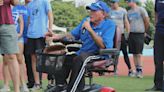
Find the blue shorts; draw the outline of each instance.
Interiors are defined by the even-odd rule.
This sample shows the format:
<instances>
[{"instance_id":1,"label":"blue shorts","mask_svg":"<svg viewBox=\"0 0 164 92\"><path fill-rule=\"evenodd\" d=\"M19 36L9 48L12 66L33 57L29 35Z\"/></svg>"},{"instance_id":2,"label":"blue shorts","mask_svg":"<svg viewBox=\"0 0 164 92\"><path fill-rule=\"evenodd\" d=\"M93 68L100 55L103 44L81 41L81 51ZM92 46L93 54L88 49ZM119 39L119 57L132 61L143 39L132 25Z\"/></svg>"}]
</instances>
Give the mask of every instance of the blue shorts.
<instances>
[{"instance_id":1,"label":"blue shorts","mask_svg":"<svg viewBox=\"0 0 164 92\"><path fill-rule=\"evenodd\" d=\"M23 43L24 45L24 39L25 38L21 37L19 38L18 39L18 43Z\"/></svg>"}]
</instances>

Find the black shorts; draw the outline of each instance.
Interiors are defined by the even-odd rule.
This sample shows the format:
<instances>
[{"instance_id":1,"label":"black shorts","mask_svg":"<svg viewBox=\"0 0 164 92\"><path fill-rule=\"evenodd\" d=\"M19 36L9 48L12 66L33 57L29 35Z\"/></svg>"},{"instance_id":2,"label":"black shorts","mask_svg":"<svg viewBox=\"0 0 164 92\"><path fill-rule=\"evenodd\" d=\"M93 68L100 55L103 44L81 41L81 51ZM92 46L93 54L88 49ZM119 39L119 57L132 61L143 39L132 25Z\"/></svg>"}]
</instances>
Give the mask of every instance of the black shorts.
<instances>
[{"instance_id":1,"label":"black shorts","mask_svg":"<svg viewBox=\"0 0 164 92\"><path fill-rule=\"evenodd\" d=\"M41 37L42 38L29 38L27 39L26 48L26 53L29 54L33 54L37 51L35 50L42 49L44 48L46 44L45 43L45 38Z\"/></svg>"},{"instance_id":2,"label":"black shorts","mask_svg":"<svg viewBox=\"0 0 164 92\"><path fill-rule=\"evenodd\" d=\"M129 49L129 53L136 54L142 54L143 49L144 45L144 33L130 33L128 41Z\"/></svg>"}]
</instances>

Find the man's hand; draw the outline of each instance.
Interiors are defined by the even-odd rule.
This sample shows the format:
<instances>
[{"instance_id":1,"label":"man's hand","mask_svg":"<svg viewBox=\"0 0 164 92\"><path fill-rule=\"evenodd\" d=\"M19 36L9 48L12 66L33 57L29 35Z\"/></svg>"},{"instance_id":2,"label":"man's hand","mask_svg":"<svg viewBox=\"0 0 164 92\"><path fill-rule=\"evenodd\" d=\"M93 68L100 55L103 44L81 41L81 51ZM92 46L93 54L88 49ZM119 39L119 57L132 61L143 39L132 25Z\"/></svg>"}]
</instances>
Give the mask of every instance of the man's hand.
<instances>
[{"instance_id":1,"label":"man's hand","mask_svg":"<svg viewBox=\"0 0 164 92\"><path fill-rule=\"evenodd\" d=\"M18 36L18 38L21 38L22 34L19 33Z\"/></svg>"},{"instance_id":2,"label":"man's hand","mask_svg":"<svg viewBox=\"0 0 164 92\"><path fill-rule=\"evenodd\" d=\"M48 32L53 33L52 28L48 28Z\"/></svg>"},{"instance_id":3,"label":"man's hand","mask_svg":"<svg viewBox=\"0 0 164 92\"><path fill-rule=\"evenodd\" d=\"M92 29L89 21L85 21L82 27L84 30L84 28L89 31L91 31L91 29Z\"/></svg>"},{"instance_id":4,"label":"man's hand","mask_svg":"<svg viewBox=\"0 0 164 92\"><path fill-rule=\"evenodd\" d=\"M45 35L46 39L49 40L59 40L60 39L60 35L56 34L55 34L52 32L47 32Z\"/></svg>"}]
</instances>

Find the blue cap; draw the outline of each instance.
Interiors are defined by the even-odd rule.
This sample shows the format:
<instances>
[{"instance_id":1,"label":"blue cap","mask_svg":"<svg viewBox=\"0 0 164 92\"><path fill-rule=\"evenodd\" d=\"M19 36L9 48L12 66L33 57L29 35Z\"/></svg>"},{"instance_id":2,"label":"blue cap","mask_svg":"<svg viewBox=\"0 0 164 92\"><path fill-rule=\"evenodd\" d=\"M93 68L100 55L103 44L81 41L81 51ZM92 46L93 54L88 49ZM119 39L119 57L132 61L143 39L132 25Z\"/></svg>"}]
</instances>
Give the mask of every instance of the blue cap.
<instances>
[{"instance_id":1,"label":"blue cap","mask_svg":"<svg viewBox=\"0 0 164 92\"><path fill-rule=\"evenodd\" d=\"M103 10L104 12L109 13L110 9L106 3L102 1L97 1L99 2L93 3L89 6L85 7L87 8L85 9L97 11L98 10Z\"/></svg>"},{"instance_id":2,"label":"blue cap","mask_svg":"<svg viewBox=\"0 0 164 92\"><path fill-rule=\"evenodd\" d=\"M119 2L121 0L111 0L111 2Z\"/></svg>"}]
</instances>

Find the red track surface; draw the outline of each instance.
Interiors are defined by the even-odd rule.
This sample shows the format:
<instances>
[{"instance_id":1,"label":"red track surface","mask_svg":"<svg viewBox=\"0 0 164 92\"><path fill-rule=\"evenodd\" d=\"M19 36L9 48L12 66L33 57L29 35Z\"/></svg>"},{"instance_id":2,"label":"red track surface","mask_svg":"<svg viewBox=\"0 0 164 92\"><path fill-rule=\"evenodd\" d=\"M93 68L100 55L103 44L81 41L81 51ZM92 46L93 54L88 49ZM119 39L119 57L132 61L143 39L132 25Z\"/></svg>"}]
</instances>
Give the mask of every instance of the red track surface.
<instances>
[{"instance_id":1,"label":"red track surface","mask_svg":"<svg viewBox=\"0 0 164 92\"><path fill-rule=\"evenodd\" d=\"M144 56L142 57L143 65L143 72L144 76L153 76L154 74L154 64L153 57L151 56ZM118 71L119 76L127 76L128 72L128 69L126 65L122 56L119 58ZM2 63L0 63L0 80L3 80L2 75ZM132 63L132 68L135 69L133 61L133 59L134 58L130 57L131 65Z\"/></svg>"}]
</instances>

